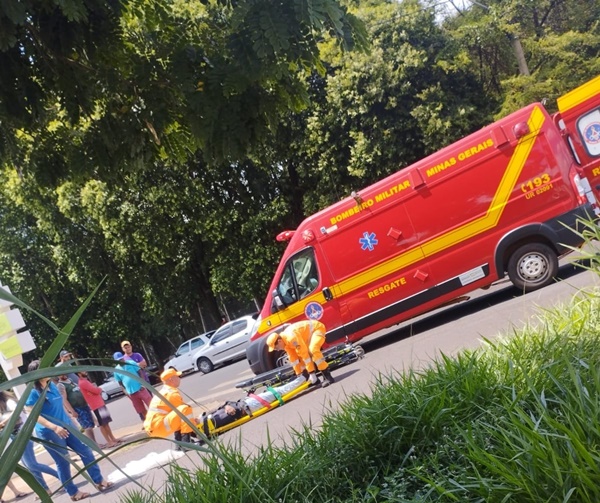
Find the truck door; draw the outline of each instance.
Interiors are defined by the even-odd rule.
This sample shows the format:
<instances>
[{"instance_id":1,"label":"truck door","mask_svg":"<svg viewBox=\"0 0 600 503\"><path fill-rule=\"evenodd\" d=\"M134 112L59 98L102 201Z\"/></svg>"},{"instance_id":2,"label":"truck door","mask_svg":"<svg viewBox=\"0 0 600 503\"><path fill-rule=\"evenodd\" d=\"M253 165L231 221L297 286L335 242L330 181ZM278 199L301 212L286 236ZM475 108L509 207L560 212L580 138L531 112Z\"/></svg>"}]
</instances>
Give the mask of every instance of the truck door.
<instances>
[{"instance_id":1,"label":"truck door","mask_svg":"<svg viewBox=\"0 0 600 503\"><path fill-rule=\"evenodd\" d=\"M327 341L332 342L344 338L346 334L341 322L342 317L340 304L336 298L332 298L330 294L331 276L327 263L323 260L322 255L317 248L311 246L303 249L291 256L285 264L275 290L272 294L273 304L270 311L280 319L278 325L308 318L318 320L324 323L327 328Z\"/></svg>"},{"instance_id":2,"label":"truck door","mask_svg":"<svg viewBox=\"0 0 600 503\"><path fill-rule=\"evenodd\" d=\"M393 318L401 316L405 318L421 303L420 295L429 288L431 281L428 265L422 262L423 255L418 238L403 203L409 190L404 193L392 189L399 186L397 181L389 181L390 186L382 186L381 191L373 194L373 208L346 219L341 227L319 241L332 274L332 284L324 285L329 290L331 298L339 301L342 321L351 339L356 339L371 331L394 324Z\"/></svg>"}]
</instances>

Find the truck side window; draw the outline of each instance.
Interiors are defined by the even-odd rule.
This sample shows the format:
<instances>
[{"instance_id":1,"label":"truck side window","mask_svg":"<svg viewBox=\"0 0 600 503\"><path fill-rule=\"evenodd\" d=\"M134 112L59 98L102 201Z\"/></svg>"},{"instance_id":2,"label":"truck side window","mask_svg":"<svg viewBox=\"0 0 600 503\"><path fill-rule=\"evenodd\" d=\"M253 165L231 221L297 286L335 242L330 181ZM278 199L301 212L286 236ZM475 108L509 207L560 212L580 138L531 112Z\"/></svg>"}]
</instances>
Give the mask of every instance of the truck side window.
<instances>
[{"instance_id":1,"label":"truck side window","mask_svg":"<svg viewBox=\"0 0 600 503\"><path fill-rule=\"evenodd\" d=\"M600 156L600 109L596 109L580 117L577 122L577 128L586 150L590 156L595 157Z\"/></svg>"},{"instance_id":2,"label":"truck side window","mask_svg":"<svg viewBox=\"0 0 600 503\"><path fill-rule=\"evenodd\" d=\"M319 277L318 270L314 255L314 250L311 248L307 248L294 255L288 262L285 268L278 285L277 290L282 300L287 306L307 296L315 290L319 283Z\"/></svg>"}]
</instances>

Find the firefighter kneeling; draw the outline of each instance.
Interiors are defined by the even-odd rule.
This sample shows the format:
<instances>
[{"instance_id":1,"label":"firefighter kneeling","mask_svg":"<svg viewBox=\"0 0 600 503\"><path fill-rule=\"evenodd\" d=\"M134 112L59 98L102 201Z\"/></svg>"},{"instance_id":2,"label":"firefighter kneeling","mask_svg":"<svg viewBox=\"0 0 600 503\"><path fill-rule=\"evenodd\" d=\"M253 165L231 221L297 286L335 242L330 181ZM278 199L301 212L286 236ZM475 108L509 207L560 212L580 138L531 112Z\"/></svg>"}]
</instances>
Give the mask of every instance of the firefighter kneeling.
<instances>
[{"instance_id":1,"label":"firefighter kneeling","mask_svg":"<svg viewBox=\"0 0 600 503\"><path fill-rule=\"evenodd\" d=\"M144 423L144 428L150 437L154 437L167 438L172 432L176 441L191 443L191 438L192 428L173 410L172 406L176 408L183 414L193 423L193 408L184 402L178 388L181 382L180 373L174 369L167 369L159 376L164 385L161 389L160 392L170 404L165 401L159 396L154 396L151 401ZM177 445L177 450L181 450L181 446Z\"/></svg>"},{"instance_id":2,"label":"firefighter kneeling","mask_svg":"<svg viewBox=\"0 0 600 503\"><path fill-rule=\"evenodd\" d=\"M308 320L294 323L285 328L282 332L270 334L267 338L267 344L269 351L278 350L285 350L296 375L306 374L312 386L321 382L315 372L315 367L321 372L324 378L322 385L323 388L335 382L328 368L328 364L323 356L321 349L325 341L326 326L317 320Z\"/></svg>"}]
</instances>

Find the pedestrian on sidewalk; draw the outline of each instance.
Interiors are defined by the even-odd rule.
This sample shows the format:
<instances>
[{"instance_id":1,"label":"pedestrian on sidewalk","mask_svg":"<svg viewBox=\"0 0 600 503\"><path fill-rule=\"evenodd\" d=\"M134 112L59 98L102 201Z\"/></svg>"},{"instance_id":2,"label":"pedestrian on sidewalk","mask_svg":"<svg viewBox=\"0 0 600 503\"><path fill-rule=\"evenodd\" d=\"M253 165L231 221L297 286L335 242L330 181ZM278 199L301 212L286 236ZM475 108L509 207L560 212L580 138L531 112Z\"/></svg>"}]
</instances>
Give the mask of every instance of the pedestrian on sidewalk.
<instances>
[{"instance_id":1,"label":"pedestrian on sidewalk","mask_svg":"<svg viewBox=\"0 0 600 503\"><path fill-rule=\"evenodd\" d=\"M131 360L137 363L139 367L139 375L143 378L150 383L149 377L145 369L147 368L147 363L144 357L141 353L133 351L133 347L130 341L125 340L121 342L121 347L123 351L125 361L126 360Z\"/></svg>"},{"instance_id":2,"label":"pedestrian on sidewalk","mask_svg":"<svg viewBox=\"0 0 600 503\"><path fill-rule=\"evenodd\" d=\"M102 389L94 384L89 380L88 373L84 372L78 372L79 382L79 387L82 394L88 405L96 417L100 430L107 443L103 446L106 448L112 448L121 444L121 441L115 437L109 423L112 422L112 418L103 398L102 397Z\"/></svg>"},{"instance_id":3,"label":"pedestrian on sidewalk","mask_svg":"<svg viewBox=\"0 0 600 503\"><path fill-rule=\"evenodd\" d=\"M60 480L73 501L83 500L89 497L89 493L80 491L71 478L71 473L68 448L79 456L96 488L102 493L114 484L106 481L103 477L92 450L74 434L70 432L68 427L75 429L74 425L63 406L63 399L56 385L48 378L42 378L34 381L34 387L27 398L26 403L29 414L40 399L45 389L46 393L36 425L36 433L40 439L45 440L44 446L56 464ZM32 372L38 369L40 365L40 360L33 360L28 367L28 372Z\"/></svg>"},{"instance_id":4,"label":"pedestrian on sidewalk","mask_svg":"<svg viewBox=\"0 0 600 503\"><path fill-rule=\"evenodd\" d=\"M48 465L38 462L35 455L35 448L33 440L29 440L26 445L21 458L21 462L24 466L34 477L37 482L45 489L48 494L52 493L42 474L45 473L59 479L58 473ZM0 425L0 431L4 431L5 426L16 409L17 404L16 397L10 393L5 391L0 391L0 412L1 416ZM27 416L23 411L14 429L10 434L13 441L27 419ZM22 497L17 494L25 494L13 490L17 498ZM9 485L12 491L13 488Z\"/></svg>"},{"instance_id":5,"label":"pedestrian on sidewalk","mask_svg":"<svg viewBox=\"0 0 600 503\"><path fill-rule=\"evenodd\" d=\"M61 350L58 363L54 366L60 366L64 365L64 366L68 367L72 366L75 362L74 357L72 353L66 350ZM77 375L73 371L68 373L70 379L77 384L78 379Z\"/></svg>"},{"instance_id":6,"label":"pedestrian on sidewalk","mask_svg":"<svg viewBox=\"0 0 600 503\"><path fill-rule=\"evenodd\" d=\"M123 389L125 394L129 397L135 410L138 414L141 420L145 420L147 409L149 408L152 397L150 392L138 381L130 375L115 372L115 379ZM113 359L119 362L115 368L126 371L130 374L139 375L140 366L132 360L126 360L124 354L120 352L114 352Z\"/></svg>"},{"instance_id":7,"label":"pedestrian on sidewalk","mask_svg":"<svg viewBox=\"0 0 600 503\"><path fill-rule=\"evenodd\" d=\"M70 413L72 417L76 419L86 436L97 444L94 432L95 425L94 416L81 391L79 385L74 382L66 374L59 376L59 383L64 387L67 403L66 410ZM79 377L77 376L78 382Z\"/></svg>"},{"instance_id":8,"label":"pedestrian on sidewalk","mask_svg":"<svg viewBox=\"0 0 600 503\"><path fill-rule=\"evenodd\" d=\"M13 492L16 499L20 499L25 497L29 494L19 491L18 489L15 485L11 480L8 480L7 483L8 488ZM5 503L4 499L0 499L0 503ZM2 496L4 496L3 493Z\"/></svg>"}]
</instances>

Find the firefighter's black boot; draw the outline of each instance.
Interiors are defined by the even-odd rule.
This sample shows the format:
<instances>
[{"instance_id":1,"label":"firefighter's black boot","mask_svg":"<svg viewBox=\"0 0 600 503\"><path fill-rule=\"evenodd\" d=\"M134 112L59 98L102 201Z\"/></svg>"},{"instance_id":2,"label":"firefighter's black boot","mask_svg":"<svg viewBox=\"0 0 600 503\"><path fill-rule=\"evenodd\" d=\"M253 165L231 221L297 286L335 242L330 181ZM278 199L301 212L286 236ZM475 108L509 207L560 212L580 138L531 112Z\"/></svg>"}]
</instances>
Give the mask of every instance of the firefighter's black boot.
<instances>
[{"instance_id":1,"label":"firefighter's black boot","mask_svg":"<svg viewBox=\"0 0 600 503\"><path fill-rule=\"evenodd\" d=\"M191 436L191 434L190 433L186 433L181 435L182 439L181 437L182 442L187 443L192 443Z\"/></svg>"},{"instance_id":2,"label":"firefighter's black boot","mask_svg":"<svg viewBox=\"0 0 600 503\"><path fill-rule=\"evenodd\" d=\"M335 382L335 380L331 374L330 369L326 369L322 371L321 372L324 379L321 387L325 387Z\"/></svg>"},{"instance_id":3,"label":"firefighter's black boot","mask_svg":"<svg viewBox=\"0 0 600 503\"><path fill-rule=\"evenodd\" d=\"M182 441L182 435L180 431L175 431L174 434L174 440L180 442ZM181 445L177 444L175 448L176 451L182 451L183 449Z\"/></svg>"}]
</instances>

